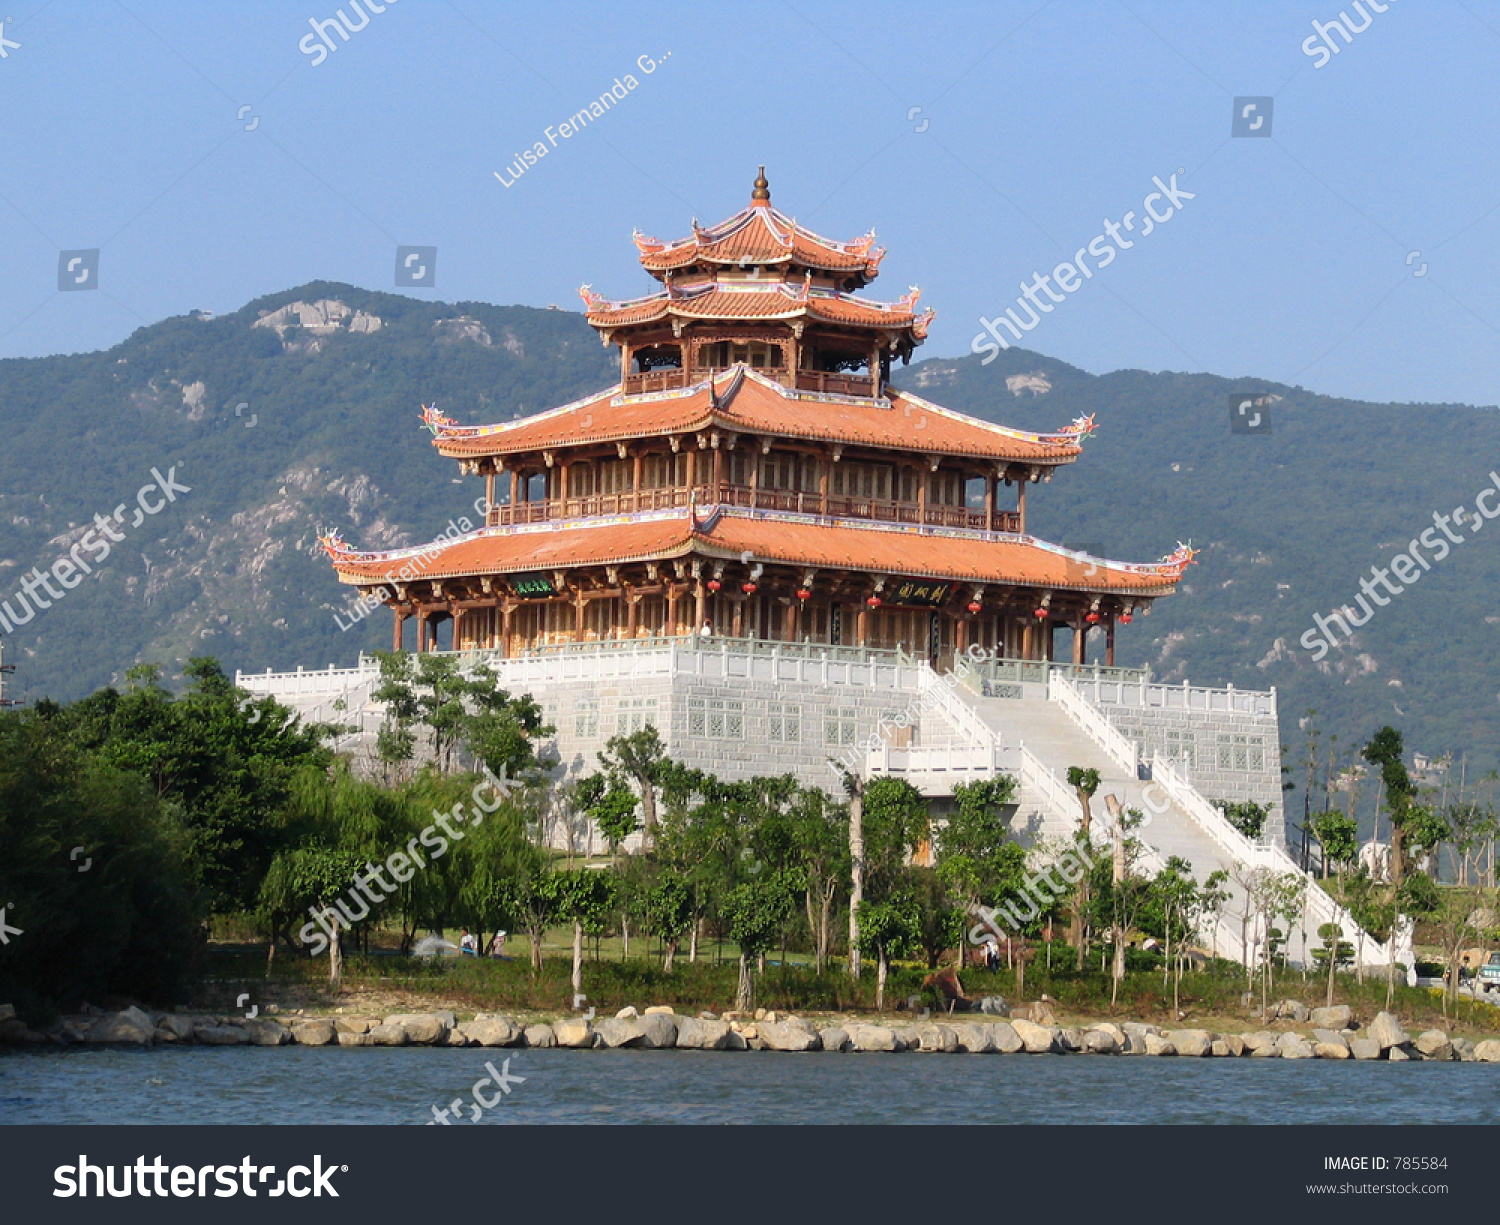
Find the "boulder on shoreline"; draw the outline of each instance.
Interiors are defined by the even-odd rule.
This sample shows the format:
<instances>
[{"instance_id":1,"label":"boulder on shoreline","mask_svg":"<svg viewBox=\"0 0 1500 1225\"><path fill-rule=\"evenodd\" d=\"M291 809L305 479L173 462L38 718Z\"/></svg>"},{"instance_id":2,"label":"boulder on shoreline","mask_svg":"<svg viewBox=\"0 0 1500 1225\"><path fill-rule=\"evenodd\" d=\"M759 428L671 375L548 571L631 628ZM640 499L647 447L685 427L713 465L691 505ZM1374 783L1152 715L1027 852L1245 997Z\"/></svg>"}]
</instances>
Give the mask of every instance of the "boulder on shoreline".
<instances>
[{"instance_id":1,"label":"boulder on shoreline","mask_svg":"<svg viewBox=\"0 0 1500 1225\"><path fill-rule=\"evenodd\" d=\"M819 1031L820 1049L824 1051L843 1052L848 1046L850 1041L848 1033L842 1026L830 1026Z\"/></svg>"},{"instance_id":2,"label":"boulder on shoreline","mask_svg":"<svg viewBox=\"0 0 1500 1225\"><path fill-rule=\"evenodd\" d=\"M1027 1053L1047 1053L1059 1048L1060 1029L1015 1016L1018 1010L1014 1010L1009 1025L1020 1040Z\"/></svg>"},{"instance_id":3,"label":"boulder on shoreline","mask_svg":"<svg viewBox=\"0 0 1500 1225\"><path fill-rule=\"evenodd\" d=\"M821 1049L821 1039L816 1028L801 1018L789 1017L779 1022L762 1021L757 1026L758 1036L767 1049L788 1052L801 1052Z\"/></svg>"},{"instance_id":4,"label":"boulder on shoreline","mask_svg":"<svg viewBox=\"0 0 1500 1225\"><path fill-rule=\"evenodd\" d=\"M316 1046L328 1045L334 1042L336 1029L331 1022L324 1020L296 1021L291 1028L292 1039L299 1045Z\"/></svg>"},{"instance_id":5,"label":"boulder on shoreline","mask_svg":"<svg viewBox=\"0 0 1500 1225\"><path fill-rule=\"evenodd\" d=\"M578 1019L567 1019L556 1022L553 1027L556 1043L559 1047L575 1049L592 1048L595 1044L595 1029L590 1021Z\"/></svg>"},{"instance_id":6,"label":"boulder on shoreline","mask_svg":"<svg viewBox=\"0 0 1500 1225\"><path fill-rule=\"evenodd\" d=\"M1424 1059L1435 1061L1450 1061L1455 1058L1453 1045L1446 1032L1438 1029L1431 1029L1420 1034L1412 1044Z\"/></svg>"},{"instance_id":7,"label":"boulder on shoreline","mask_svg":"<svg viewBox=\"0 0 1500 1225\"><path fill-rule=\"evenodd\" d=\"M1368 1027L1368 1036L1380 1046L1382 1050L1406 1045L1410 1040L1408 1035L1396 1017L1390 1012L1380 1011Z\"/></svg>"},{"instance_id":8,"label":"boulder on shoreline","mask_svg":"<svg viewBox=\"0 0 1500 1225\"><path fill-rule=\"evenodd\" d=\"M731 1031L729 1023L716 1019L707 1019L688 1017L677 1018L676 1045L677 1049L698 1050L722 1050L727 1048Z\"/></svg>"},{"instance_id":9,"label":"boulder on shoreline","mask_svg":"<svg viewBox=\"0 0 1500 1225\"><path fill-rule=\"evenodd\" d=\"M472 1044L485 1047L506 1047L518 1044L523 1034L521 1027L510 1018L498 1017L487 1017L459 1024L456 1031Z\"/></svg>"},{"instance_id":10,"label":"boulder on shoreline","mask_svg":"<svg viewBox=\"0 0 1500 1225\"><path fill-rule=\"evenodd\" d=\"M241 1045L250 1043L250 1034L240 1025L209 1025L195 1027L194 1038L200 1045Z\"/></svg>"},{"instance_id":11,"label":"boulder on shoreline","mask_svg":"<svg viewBox=\"0 0 1500 1225\"><path fill-rule=\"evenodd\" d=\"M457 1025L453 1014L426 1013L422 1014L395 1014L384 1019L383 1027L397 1027L405 1031L408 1043L418 1045L440 1045L444 1043L449 1033Z\"/></svg>"},{"instance_id":12,"label":"boulder on shoreline","mask_svg":"<svg viewBox=\"0 0 1500 1225\"><path fill-rule=\"evenodd\" d=\"M1311 1024L1316 1028L1338 1031L1353 1028L1353 1009L1347 1005L1335 1005L1313 1009L1310 1018Z\"/></svg>"},{"instance_id":13,"label":"boulder on shoreline","mask_svg":"<svg viewBox=\"0 0 1500 1225\"><path fill-rule=\"evenodd\" d=\"M123 1044L150 1045L154 1041L156 1026L149 1016L137 1007L132 1006L124 1010L105 1016L88 1029L86 1040L89 1044Z\"/></svg>"},{"instance_id":14,"label":"boulder on shoreline","mask_svg":"<svg viewBox=\"0 0 1500 1225\"><path fill-rule=\"evenodd\" d=\"M546 1024L536 1024L525 1027L523 1034L524 1043L528 1048L543 1049L548 1049L556 1047L557 1041L551 1025Z\"/></svg>"},{"instance_id":15,"label":"boulder on shoreline","mask_svg":"<svg viewBox=\"0 0 1500 1225\"><path fill-rule=\"evenodd\" d=\"M862 1052L896 1052L903 1048L894 1030L888 1027L865 1024L853 1026L850 1032L851 1049Z\"/></svg>"},{"instance_id":16,"label":"boulder on shoreline","mask_svg":"<svg viewBox=\"0 0 1500 1225\"><path fill-rule=\"evenodd\" d=\"M398 1024L382 1023L373 1027L367 1035L369 1045L380 1046L405 1046L410 1044L410 1038L405 1027Z\"/></svg>"},{"instance_id":17,"label":"boulder on shoreline","mask_svg":"<svg viewBox=\"0 0 1500 1225\"><path fill-rule=\"evenodd\" d=\"M1175 1048L1178 1055L1186 1057L1204 1057L1210 1055L1216 1035L1201 1029L1181 1029L1168 1031L1165 1037Z\"/></svg>"}]
</instances>

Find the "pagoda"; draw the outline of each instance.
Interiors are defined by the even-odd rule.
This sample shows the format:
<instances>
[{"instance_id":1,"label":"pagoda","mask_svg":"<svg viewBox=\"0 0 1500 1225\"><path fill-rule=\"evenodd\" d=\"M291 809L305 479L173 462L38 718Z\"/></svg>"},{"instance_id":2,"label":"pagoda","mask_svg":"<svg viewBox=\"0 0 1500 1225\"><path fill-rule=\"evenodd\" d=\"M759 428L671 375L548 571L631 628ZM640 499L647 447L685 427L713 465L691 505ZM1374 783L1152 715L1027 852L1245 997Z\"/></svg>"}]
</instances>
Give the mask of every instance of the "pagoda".
<instances>
[{"instance_id":1,"label":"pagoda","mask_svg":"<svg viewBox=\"0 0 1500 1225\"><path fill-rule=\"evenodd\" d=\"M1085 663L1090 630L1100 629L1106 666L1114 663L1116 628L1173 590L1193 552L1184 545L1155 563L1130 564L1086 556L1028 534L1026 491L1077 459L1095 423L1083 417L1052 434L1005 428L952 411L891 385L892 368L924 341L934 312L919 309L916 287L894 302L863 297L885 254L872 233L846 243L823 238L773 206L763 167L746 209L672 243L635 234L641 264L659 285L645 297L615 302L582 287L587 321L620 355L619 382L580 401L514 422L466 426L424 407L436 449L485 482L484 523L466 534L413 549L360 553L332 534L323 539L340 580L394 609L393 648L403 649L413 620L415 650L454 649L511 657L589 643L704 636L905 650L936 665L974 645L1005 659L1052 660L1058 628L1070 629L1072 662Z\"/></svg>"}]
</instances>

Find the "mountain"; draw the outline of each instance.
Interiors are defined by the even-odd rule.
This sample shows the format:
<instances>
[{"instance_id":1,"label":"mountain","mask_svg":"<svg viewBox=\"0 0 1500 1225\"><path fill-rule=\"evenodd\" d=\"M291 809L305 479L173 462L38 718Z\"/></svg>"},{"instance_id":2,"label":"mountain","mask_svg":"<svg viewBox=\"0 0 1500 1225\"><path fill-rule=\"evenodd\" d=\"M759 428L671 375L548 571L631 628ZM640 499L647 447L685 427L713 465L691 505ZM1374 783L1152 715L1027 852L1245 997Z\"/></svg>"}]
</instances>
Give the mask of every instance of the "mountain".
<instances>
[{"instance_id":1,"label":"mountain","mask_svg":"<svg viewBox=\"0 0 1500 1225\"><path fill-rule=\"evenodd\" d=\"M16 696L70 698L119 679L135 662L158 661L174 674L190 654L214 654L231 670L341 665L390 642L388 616L357 619L316 544L317 531L337 525L356 546L389 547L423 542L468 517L483 486L434 454L416 414L429 401L460 422L501 420L552 407L610 384L618 365L578 314L547 309L425 302L341 284L314 283L256 300L230 316L179 316L142 329L108 352L0 362L0 597L21 621L23 576L64 556L98 558L95 519L124 507L108 557L6 636ZM1009 349L985 366L978 357L927 360L897 371L897 384L952 408L1029 429L1055 429L1079 414L1097 414L1099 430L1079 460L1030 497L1029 526L1043 537L1125 560L1154 560L1183 539L1203 550L1176 595L1120 633L1120 663L1147 664L1164 680L1280 689L1284 740L1300 743L1297 721L1310 707L1346 747L1390 721L1422 752L1456 751L1482 769L1496 765L1500 674L1485 652L1500 621L1495 595L1500 523L1474 533L1466 519L1446 559L1430 559L1417 581L1318 659L1300 643L1317 613L1356 601L1360 580L1460 504L1469 509L1500 463L1500 412L1471 406L1374 404L1340 400L1256 379L1124 370L1096 376L1031 351ZM1252 393L1269 417L1270 432L1232 433L1230 395ZM146 515L135 513L137 491L157 478L181 491Z\"/></svg>"}]
</instances>

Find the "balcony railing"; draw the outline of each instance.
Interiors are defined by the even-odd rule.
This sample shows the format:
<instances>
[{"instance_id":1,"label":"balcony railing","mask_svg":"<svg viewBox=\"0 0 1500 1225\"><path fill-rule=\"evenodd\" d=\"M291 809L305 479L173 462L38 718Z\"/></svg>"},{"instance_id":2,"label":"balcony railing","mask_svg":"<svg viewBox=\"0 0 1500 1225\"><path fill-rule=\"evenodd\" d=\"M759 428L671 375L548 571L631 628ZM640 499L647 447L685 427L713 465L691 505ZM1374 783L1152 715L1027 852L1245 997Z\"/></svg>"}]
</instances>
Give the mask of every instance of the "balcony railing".
<instances>
[{"instance_id":1,"label":"balcony railing","mask_svg":"<svg viewBox=\"0 0 1500 1225\"><path fill-rule=\"evenodd\" d=\"M738 508L775 510L812 515L988 531L985 511L960 506L938 505L830 494L826 499L814 492L709 484L696 487L696 501L699 506L721 504ZM646 490L504 504L492 508L486 523L490 526L508 526L686 507L692 491L685 487L666 487ZM994 511L994 531L1017 533L1021 530L1017 511Z\"/></svg>"},{"instance_id":2,"label":"balcony railing","mask_svg":"<svg viewBox=\"0 0 1500 1225\"><path fill-rule=\"evenodd\" d=\"M870 375L850 373L799 370L794 373L783 367L754 367L755 372L797 390L858 397L873 397L876 392L876 382ZM626 374L622 391L628 396L683 389L720 372L722 368L704 368L687 371L681 368L667 368Z\"/></svg>"}]
</instances>

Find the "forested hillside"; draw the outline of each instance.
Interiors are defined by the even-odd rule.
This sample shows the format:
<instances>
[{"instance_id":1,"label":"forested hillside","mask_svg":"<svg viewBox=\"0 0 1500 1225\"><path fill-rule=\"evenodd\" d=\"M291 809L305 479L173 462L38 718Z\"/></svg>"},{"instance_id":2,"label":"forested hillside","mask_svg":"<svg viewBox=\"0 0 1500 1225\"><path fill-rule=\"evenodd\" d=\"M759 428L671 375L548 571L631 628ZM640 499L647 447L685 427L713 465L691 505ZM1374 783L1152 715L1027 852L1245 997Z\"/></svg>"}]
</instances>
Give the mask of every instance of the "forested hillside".
<instances>
[{"instance_id":1,"label":"forested hillside","mask_svg":"<svg viewBox=\"0 0 1500 1225\"><path fill-rule=\"evenodd\" d=\"M337 525L354 544L379 548L429 539L467 514L482 486L436 456L418 422L418 404L433 401L460 422L498 420L551 407L608 384L616 365L577 313L474 303L436 304L320 282L263 298L225 317L179 316L141 330L109 352L0 361L0 594L20 622L6 638L15 696L75 698L150 660L177 674L189 654L213 654L232 670L351 663L360 650L389 644L389 618L381 612L350 625L349 598L316 549L315 531ZM1028 351L1010 350L994 361L934 359L897 371L898 384L950 407L1020 426L1054 429L1080 413L1097 413L1099 430L1078 462L1032 496L1030 525L1038 534L1126 560L1153 560L1184 539L1203 550L1180 592L1121 632L1121 663L1148 664L1163 678L1281 690L1284 741L1299 742L1298 718L1311 707L1346 746L1390 721L1418 751L1466 753L1481 768L1493 766L1500 723L1500 674L1491 660L1500 521L1475 533L1466 521L1451 552L1318 663L1299 642L1316 613L1356 600L1359 581L1456 506L1469 507L1500 464L1500 414L1492 408L1345 402L1253 379L1124 370L1097 377ZM29 620L17 596L31 567L47 568L122 504L128 507L107 560ZM1249 390L1270 396L1270 433L1231 433L1228 395ZM137 491L173 468L184 494L132 525Z\"/></svg>"}]
</instances>

